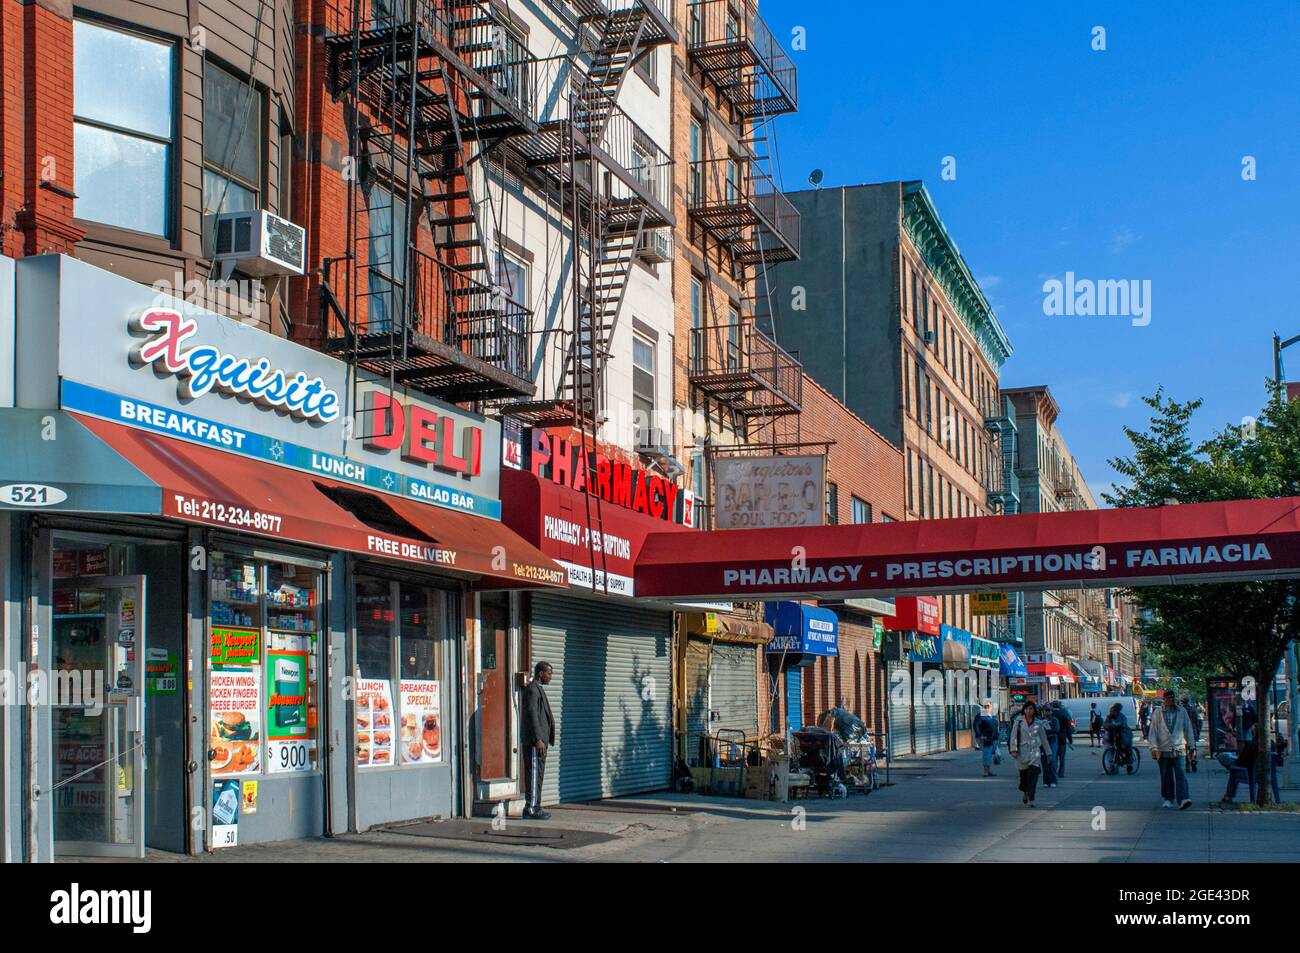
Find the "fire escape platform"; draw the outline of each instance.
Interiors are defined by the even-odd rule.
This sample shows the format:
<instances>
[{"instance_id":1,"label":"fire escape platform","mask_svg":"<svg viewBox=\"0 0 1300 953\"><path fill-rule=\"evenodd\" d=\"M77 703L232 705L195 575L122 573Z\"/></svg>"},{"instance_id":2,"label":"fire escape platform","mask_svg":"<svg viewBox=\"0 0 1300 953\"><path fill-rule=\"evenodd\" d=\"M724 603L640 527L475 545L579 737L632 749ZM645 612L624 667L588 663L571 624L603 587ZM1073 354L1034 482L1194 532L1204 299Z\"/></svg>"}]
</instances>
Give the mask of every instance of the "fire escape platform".
<instances>
[{"instance_id":1,"label":"fire escape platform","mask_svg":"<svg viewBox=\"0 0 1300 953\"><path fill-rule=\"evenodd\" d=\"M401 356L402 340L400 335L381 333L357 335L355 339L340 337L330 338L326 344L328 350L354 359L358 365L374 373L386 376L391 373L394 380L449 403L476 401L517 399L532 396L537 390L533 383L487 361L466 353L455 346L411 330L406 337L406 356Z\"/></svg>"},{"instance_id":2,"label":"fire escape platform","mask_svg":"<svg viewBox=\"0 0 1300 953\"><path fill-rule=\"evenodd\" d=\"M737 115L746 120L762 120L769 117L794 113L797 109L797 96L782 83L776 72L768 69L766 60L761 56L752 42L742 38L727 43L709 44L690 48L688 55L690 61L719 91L735 110ZM755 95L756 88L768 91L768 95ZM769 82L755 82L756 74Z\"/></svg>"}]
</instances>

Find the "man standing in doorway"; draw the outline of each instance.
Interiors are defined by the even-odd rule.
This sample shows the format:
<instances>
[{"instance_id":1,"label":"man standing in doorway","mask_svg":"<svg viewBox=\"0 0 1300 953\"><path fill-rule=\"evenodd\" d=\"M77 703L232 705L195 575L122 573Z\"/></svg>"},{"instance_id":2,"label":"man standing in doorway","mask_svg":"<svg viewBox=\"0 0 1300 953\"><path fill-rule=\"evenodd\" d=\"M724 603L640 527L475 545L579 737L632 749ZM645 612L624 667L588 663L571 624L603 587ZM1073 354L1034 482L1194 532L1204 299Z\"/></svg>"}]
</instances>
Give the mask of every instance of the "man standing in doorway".
<instances>
[{"instance_id":1,"label":"man standing in doorway","mask_svg":"<svg viewBox=\"0 0 1300 953\"><path fill-rule=\"evenodd\" d=\"M552 680L553 670L550 662L538 661L535 666L533 679L524 690L521 740L523 748L526 803L523 815L526 819L547 820L551 815L541 810L540 802L547 752L556 741L553 715L544 687Z\"/></svg>"}]
</instances>

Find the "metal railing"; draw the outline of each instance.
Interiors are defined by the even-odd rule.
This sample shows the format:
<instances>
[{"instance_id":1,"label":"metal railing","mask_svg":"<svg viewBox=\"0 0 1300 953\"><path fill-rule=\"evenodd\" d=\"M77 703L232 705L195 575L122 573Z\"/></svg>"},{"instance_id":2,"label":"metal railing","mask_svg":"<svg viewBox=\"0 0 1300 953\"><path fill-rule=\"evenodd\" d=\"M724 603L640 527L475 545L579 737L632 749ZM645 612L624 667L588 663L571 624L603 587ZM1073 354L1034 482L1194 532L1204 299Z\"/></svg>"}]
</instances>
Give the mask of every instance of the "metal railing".
<instances>
[{"instance_id":1,"label":"metal railing","mask_svg":"<svg viewBox=\"0 0 1300 953\"><path fill-rule=\"evenodd\" d=\"M611 176L599 184L603 194L613 201L627 201L636 198L649 199L666 212L671 204L671 158L604 90L590 82L581 68L570 55L540 59L538 66L538 119L545 131L538 141L534 157L563 162L565 156L545 154L561 145L553 130L559 124L569 122L598 160L615 165L625 173L625 177Z\"/></svg>"},{"instance_id":2,"label":"metal railing","mask_svg":"<svg viewBox=\"0 0 1300 953\"><path fill-rule=\"evenodd\" d=\"M793 61L773 35L759 14L747 4L730 0L691 0L687 6L687 53L696 55L706 71L732 73L729 85L744 91L748 102L759 104L767 115L793 111L797 104L797 71ZM743 75L752 68L760 71L758 76Z\"/></svg>"},{"instance_id":3,"label":"metal railing","mask_svg":"<svg viewBox=\"0 0 1300 953\"><path fill-rule=\"evenodd\" d=\"M695 214L706 227L725 233L759 223L770 237L798 256L800 248L800 216L798 211L769 175L749 156L728 156L691 161L687 199L688 211Z\"/></svg>"},{"instance_id":4,"label":"metal railing","mask_svg":"<svg viewBox=\"0 0 1300 953\"><path fill-rule=\"evenodd\" d=\"M755 326L752 321L735 324L702 326L691 330L689 348L690 377L693 383L707 388L710 381L727 380L729 390L737 383L765 391L794 409L800 408L802 400L802 365L798 360Z\"/></svg>"}]
</instances>

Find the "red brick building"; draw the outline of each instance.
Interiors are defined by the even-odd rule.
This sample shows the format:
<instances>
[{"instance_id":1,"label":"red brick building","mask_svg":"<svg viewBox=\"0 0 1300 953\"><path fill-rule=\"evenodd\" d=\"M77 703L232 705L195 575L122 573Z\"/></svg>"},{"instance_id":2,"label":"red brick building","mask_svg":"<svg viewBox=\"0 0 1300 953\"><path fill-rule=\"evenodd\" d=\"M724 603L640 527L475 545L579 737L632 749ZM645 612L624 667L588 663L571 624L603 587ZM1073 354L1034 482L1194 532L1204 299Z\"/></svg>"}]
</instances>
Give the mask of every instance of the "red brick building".
<instances>
[{"instance_id":1,"label":"red brick building","mask_svg":"<svg viewBox=\"0 0 1300 953\"><path fill-rule=\"evenodd\" d=\"M810 378L804 376L801 434L807 442L827 441L827 523L889 522L905 518L904 461L903 451L889 441ZM882 662L875 641L872 620L886 606L875 600L852 600L825 604L839 616L839 656L822 659L802 671L802 722L812 724L820 713L841 703L862 718L874 730L884 730L881 710ZM777 689L776 724L780 726L789 714L786 699L786 676L766 674L762 705L765 724L771 725L771 691Z\"/></svg>"}]
</instances>

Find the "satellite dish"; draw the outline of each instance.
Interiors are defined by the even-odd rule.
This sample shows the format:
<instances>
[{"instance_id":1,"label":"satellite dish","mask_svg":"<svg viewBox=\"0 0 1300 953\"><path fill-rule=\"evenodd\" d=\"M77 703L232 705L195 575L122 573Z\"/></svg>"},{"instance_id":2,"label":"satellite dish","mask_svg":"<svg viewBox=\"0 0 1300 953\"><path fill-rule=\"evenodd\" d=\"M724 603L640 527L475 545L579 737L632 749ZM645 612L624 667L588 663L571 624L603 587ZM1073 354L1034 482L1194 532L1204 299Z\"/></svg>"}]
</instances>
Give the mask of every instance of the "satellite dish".
<instances>
[{"instance_id":1,"label":"satellite dish","mask_svg":"<svg viewBox=\"0 0 1300 953\"><path fill-rule=\"evenodd\" d=\"M822 169L815 169L808 175L808 182L815 188L819 188L823 180L824 176Z\"/></svg>"}]
</instances>

